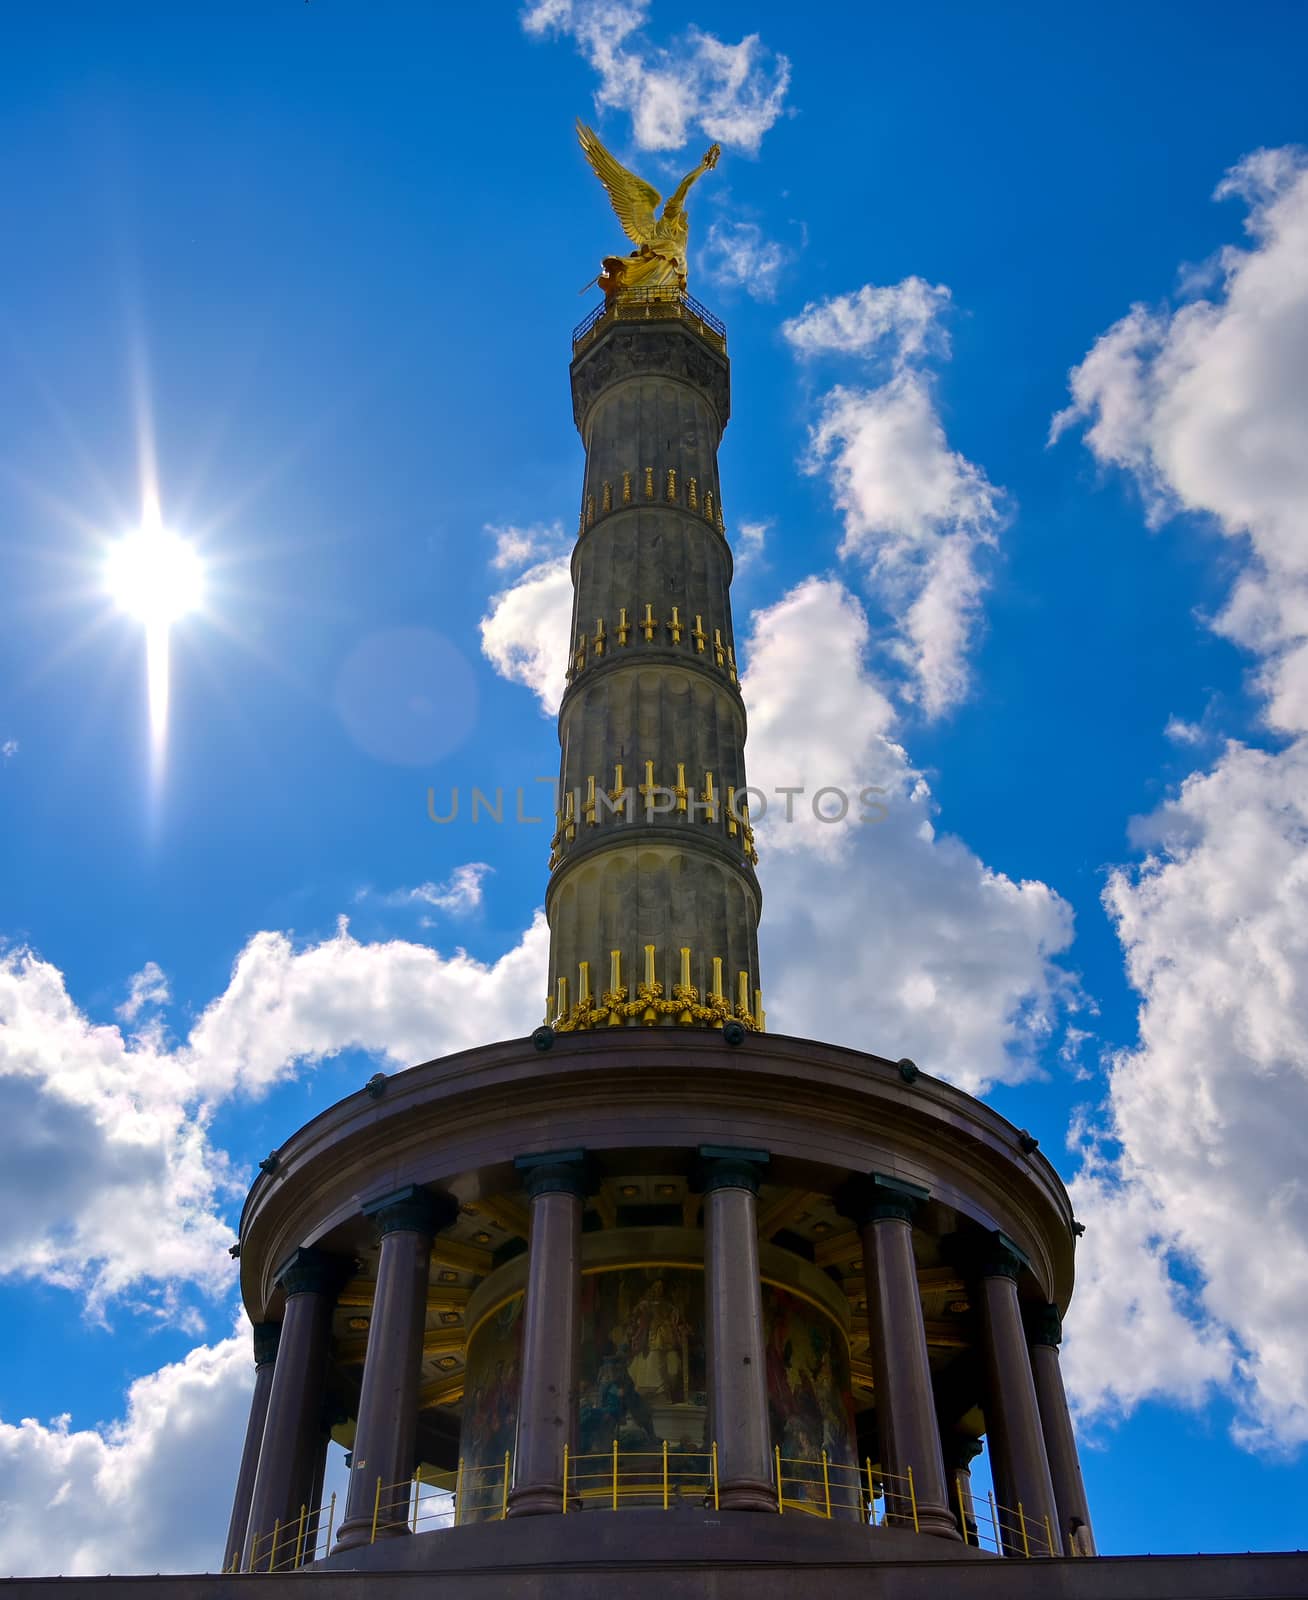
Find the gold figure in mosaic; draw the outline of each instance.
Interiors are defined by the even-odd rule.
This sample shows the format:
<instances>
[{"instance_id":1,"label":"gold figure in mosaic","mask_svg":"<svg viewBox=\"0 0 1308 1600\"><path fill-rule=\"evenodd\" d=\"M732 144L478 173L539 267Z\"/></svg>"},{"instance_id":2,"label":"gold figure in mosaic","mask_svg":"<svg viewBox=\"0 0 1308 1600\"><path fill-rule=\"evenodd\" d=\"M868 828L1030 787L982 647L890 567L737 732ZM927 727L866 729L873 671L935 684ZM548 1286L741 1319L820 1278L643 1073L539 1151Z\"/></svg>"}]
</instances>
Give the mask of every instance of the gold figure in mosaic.
<instances>
[{"instance_id":1,"label":"gold figure in mosaic","mask_svg":"<svg viewBox=\"0 0 1308 1600\"><path fill-rule=\"evenodd\" d=\"M593 130L578 120L578 137L588 160L606 190L622 227L637 248L628 256L606 256L598 282L608 299L635 289L662 289L680 293L685 291L688 222L683 204L692 185L718 162L721 152L719 144L713 143L697 167L685 177L664 204L658 190L623 166L605 147Z\"/></svg>"}]
</instances>

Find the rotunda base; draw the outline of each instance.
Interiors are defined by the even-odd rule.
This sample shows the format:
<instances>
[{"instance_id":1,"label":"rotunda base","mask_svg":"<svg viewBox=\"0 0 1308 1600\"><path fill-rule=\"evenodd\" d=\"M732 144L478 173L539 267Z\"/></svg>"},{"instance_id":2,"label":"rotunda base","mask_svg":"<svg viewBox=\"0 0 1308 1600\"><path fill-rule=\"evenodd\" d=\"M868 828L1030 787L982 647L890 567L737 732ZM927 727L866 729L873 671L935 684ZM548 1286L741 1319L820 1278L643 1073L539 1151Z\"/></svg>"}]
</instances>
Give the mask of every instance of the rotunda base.
<instances>
[{"instance_id":1,"label":"rotunda base","mask_svg":"<svg viewBox=\"0 0 1308 1600\"><path fill-rule=\"evenodd\" d=\"M352 1570L462 1574L493 1570L507 1574L519 1569L558 1569L562 1574L665 1567L670 1574L688 1567L703 1575L704 1592L711 1592L709 1575L716 1568L755 1567L761 1575L769 1568L819 1567L912 1562L993 1562L1001 1558L958 1542L891 1527L872 1527L802 1514L682 1507L666 1510L635 1508L614 1513L595 1509L574 1515L534 1516L435 1531L333 1554L310 1569L314 1572ZM771 1590L764 1584L755 1592L759 1600L791 1590Z\"/></svg>"}]
</instances>

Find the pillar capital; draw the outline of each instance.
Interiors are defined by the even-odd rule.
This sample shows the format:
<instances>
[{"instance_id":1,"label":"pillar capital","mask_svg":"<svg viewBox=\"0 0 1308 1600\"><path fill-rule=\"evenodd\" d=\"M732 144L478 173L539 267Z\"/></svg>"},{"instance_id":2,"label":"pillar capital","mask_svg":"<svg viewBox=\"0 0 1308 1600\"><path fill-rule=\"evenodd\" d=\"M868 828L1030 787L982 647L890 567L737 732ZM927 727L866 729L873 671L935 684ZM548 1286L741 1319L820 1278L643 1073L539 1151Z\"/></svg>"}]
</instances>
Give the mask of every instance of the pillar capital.
<instances>
[{"instance_id":1,"label":"pillar capital","mask_svg":"<svg viewBox=\"0 0 1308 1600\"><path fill-rule=\"evenodd\" d=\"M1046 1345L1056 1349L1061 1344L1062 1332L1061 1318L1057 1306L1051 1302L1028 1308L1026 1315L1026 1327L1028 1342L1033 1345Z\"/></svg>"},{"instance_id":2,"label":"pillar capital","mask_svg":"<svg viewBox=\"0 0 1308 1600\"><path fill-rule=\"evenodd\" d=\"M282 1324L278 1322L259 1322L252 1325L254 1360L256 1368L275 1362L281 1333Z\"/></svg>"},{"instance_id":3,"label":"pillar capital","mask_svg":"<svg viewBox=\"0 0 1308 1600\"><path fill-rule=\"evenodd\" d=\"M514 1166L522 1175L529 1200L554 1191L566 1193L585 1201L591 1189L588 1155L584 1149L566 1150L515 1157Z\"/></svg>"},{"instance_id":4,"label":"pillar capital","mask_svg":"<svg viewBox=\"0 0 1308 1600\"><path fill-rule=\"evenodd\" d=\"M946 1436L942 1441L948 1467L955 1471L970 1471L971 1463L983 1452L982 1440L959 1434Z\"/></svg>"},{"instance_id":5,"label":"pillar capital","mask_svg":"<svg viewBox=\"0 0 1308 1600\"><path fill-rule=\"evenodd\" d=\"M1013 1240L997 1229L988 1234L978 1244L975 1257L975 1269L982 1278L1007 1278L1016 1283L1024 1269L1030 1269L1030 1260Z\"/></svg>"},{"instance_id":6,"label":"pillar capital","mask_svg":"<svg viewBox=\"0 0 1308 1600\"><path fill-rule=\"evenodd\" d=\"M921 1207L930 1197L930 1190L901 1179L875 1173L856 1176L841 1186L835 1198L840 1211L861 1227L875 1221L895 1219L912 1223Z\"/></svg>"},{"instance_id":7,"label":"pillar capital","mask_svg":"<svg viewBox=\"0 0 1308 1600\"><path fill-rule=\"evenodd\" d=\"M771 1160L768 1152L755 1149L707 1145L699 1147L699 1187L705 1195L719 1189L730 1188L744 1189L756 1196L762 1180L762 1170Z\"/></svg>"},{"instance_id":8,"label":"pillar capital","mask_svg":"<svg viewBox=\"0 0 1308 1600\"><path fill-rule=\"evenodd\" d=\"M391 1232L407 1231L430 1237L453 1222L458 1213L458 1203L451 1196L434 1193L416 1185L411 1185L362 1206L362 1213L373 1220L380 1238Z\"/></svg>"},{"instance_id":9,"label":"pillar capital","mask_svg":"<svg viewBox=\"0 0 1308 1600\"><path fill-rule=\"evenodd\" d=\"M304 1293L317 1294L332 1294L338 1289L344 1277L343 1263L335 1256L313 1247L301 1247L294 1252L277 1271L274 1279L288 1298Z\"/></svg>"}]
</instances>

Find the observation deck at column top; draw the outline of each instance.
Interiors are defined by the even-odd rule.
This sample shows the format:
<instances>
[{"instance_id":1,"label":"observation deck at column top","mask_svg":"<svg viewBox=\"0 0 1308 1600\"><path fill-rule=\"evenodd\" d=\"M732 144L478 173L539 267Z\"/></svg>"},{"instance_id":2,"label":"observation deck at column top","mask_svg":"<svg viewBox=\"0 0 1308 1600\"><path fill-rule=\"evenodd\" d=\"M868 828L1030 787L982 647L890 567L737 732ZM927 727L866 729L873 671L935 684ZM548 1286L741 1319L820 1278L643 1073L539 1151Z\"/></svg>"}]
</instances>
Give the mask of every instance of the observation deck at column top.
<instances>
[{"instance_id":1,"label":"observation deck at column top","mask_svg":"<svg viewBox=\"0 0 1308 1600\"><path fill-rule=\"evenodd\" d=\"M580 354L606 327L615 322L669 320L685 322L716 349L726 353L726 324L689 294L672 289L654 288L626 290L600 303L572 330L572 344L574 355Z\"/></svg>"}]
</instances>

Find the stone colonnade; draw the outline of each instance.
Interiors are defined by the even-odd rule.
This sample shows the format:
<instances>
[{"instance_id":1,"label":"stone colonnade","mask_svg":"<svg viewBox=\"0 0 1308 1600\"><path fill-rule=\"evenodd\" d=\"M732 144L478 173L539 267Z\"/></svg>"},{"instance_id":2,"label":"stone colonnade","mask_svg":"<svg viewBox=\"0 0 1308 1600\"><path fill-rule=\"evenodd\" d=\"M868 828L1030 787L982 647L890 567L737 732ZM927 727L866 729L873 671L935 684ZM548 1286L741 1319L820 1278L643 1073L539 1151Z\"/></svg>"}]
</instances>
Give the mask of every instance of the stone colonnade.
<instances>
[{"instance_id":1,"label":"stone colonnade","mask_svg":"<svg viewBox=\"0 0 1308 1600\"><path fill-rule=\"evenodd\" d=\"M971 1538L970 1452L954 1450L947 1470L935 1409L910 1230L928 1191L875 1173L842 1188L838 1202L861 1229L882 1471L901 1480L912 1469L920 1530L947 1539ZM998 1499L1042 1533L1046 1521L1067 1554L1093 1554L1088 1509L1058 1362L1060 1327L1052 1305L1025 1327L1016 1287L1025 1259L1009 1239L994 1232L974 1265L980 1307L990 1459ZM698 1151L704 1204L707 1366L711 1437L717 1442L720 1504L725 1509L775 1511L755 1198L768 1157L763 1151L707 1146ZM322 1415L329 1321L344 1273L341 1264L319 1250L300 1249L277 1275L287 1300L282 1324L256 1325L256 1381L224 1562L267 1566L266 1538L276 1522L286 1527L320 1497L325 1443ZM586 1152L571 1149L518 1159L530 1203L520 1404L508 1514L515 1517L563 1511L564 1448L576 1449L582 1214L591 1179ZM452 1198L412 1186L365 1208L380 1230L381 1250L346 1504L336 1549L371 1540L376 1483L403 1483L412 1475L429 1263L434 1235L458 1214ZM378 1537L406 1536L406 1519L381 1518ZM1022 1554L1020 1532L1004 1526L1008 1553ZM890 1520L909 1520L897 1507Z\"/></svg>"}]
</instances>

